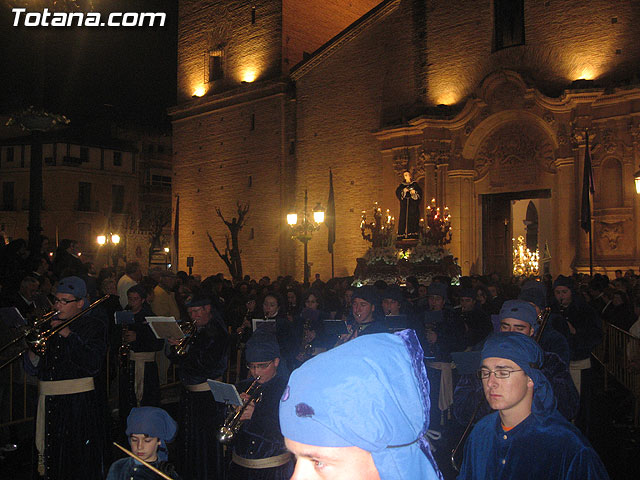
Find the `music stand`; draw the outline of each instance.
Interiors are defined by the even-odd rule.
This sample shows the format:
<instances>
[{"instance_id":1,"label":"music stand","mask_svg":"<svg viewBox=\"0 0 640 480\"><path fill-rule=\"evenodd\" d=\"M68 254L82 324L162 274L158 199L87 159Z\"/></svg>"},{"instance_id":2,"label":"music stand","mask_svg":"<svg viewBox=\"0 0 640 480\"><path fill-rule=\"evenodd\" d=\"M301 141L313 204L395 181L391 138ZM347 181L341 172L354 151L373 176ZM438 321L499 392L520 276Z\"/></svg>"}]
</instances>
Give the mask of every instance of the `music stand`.
<instances>
[{"instance_id":1,"label":"music stand","mask_svg":"<svg viewBox=\"0 0 640 480\"><path fill-rule=\"evenodd\" d=\"M209 379L206 379L216 402L237 406L241 406L243 403L241 398L236 388L233 384L226 383Z\"/></svg>"}]
</instances>

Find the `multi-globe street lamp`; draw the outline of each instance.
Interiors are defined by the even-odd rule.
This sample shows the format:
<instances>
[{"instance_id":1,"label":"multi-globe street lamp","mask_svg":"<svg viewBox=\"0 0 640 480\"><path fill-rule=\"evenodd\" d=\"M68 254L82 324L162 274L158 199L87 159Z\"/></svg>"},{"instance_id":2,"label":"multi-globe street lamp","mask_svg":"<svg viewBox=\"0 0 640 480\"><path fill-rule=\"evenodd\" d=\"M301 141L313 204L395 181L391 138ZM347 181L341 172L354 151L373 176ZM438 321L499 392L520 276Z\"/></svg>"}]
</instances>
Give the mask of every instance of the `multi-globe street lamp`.
<instances>
[{"instance_id":1,"label":"multi-globe street lamp","mask_svg":"<svg viewBox=\"0 0 640 480\"><path fill-rule=\"evenodd\" d=\"M320 226L324 221L324 211L319 203L314 207L311 218L308 214L308 196L307 191L305 188L304 205L304 209L302 213L302 220L298 223L298 214L294 212L287 214L287 222L291 229L291 238L296 239L303 243L304 247L304 285L308 287L310 272L308 261L308 243L311 239L314 231L318 230Z\"/></svg>"}]
</instances>

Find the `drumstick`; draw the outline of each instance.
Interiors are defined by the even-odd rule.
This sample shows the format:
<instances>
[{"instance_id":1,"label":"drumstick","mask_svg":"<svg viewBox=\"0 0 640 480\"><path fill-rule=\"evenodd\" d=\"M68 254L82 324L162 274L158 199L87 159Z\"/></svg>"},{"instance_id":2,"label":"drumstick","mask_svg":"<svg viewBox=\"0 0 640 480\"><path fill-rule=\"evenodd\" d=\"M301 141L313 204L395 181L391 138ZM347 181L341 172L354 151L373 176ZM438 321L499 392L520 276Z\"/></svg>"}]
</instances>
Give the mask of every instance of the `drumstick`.
<instances>
[{"instance_id":1,"label":"drumstick","mask_svg":"<svg viewBox=\"0 0 640 480\"><path fill-rule=\"evenodd\" d=\"M148 468L166 480L174 480L152 465L147 462L143 460L132 452L115 442L113 444L125 453L141 463Z\"/></svg>"}]
</instances>

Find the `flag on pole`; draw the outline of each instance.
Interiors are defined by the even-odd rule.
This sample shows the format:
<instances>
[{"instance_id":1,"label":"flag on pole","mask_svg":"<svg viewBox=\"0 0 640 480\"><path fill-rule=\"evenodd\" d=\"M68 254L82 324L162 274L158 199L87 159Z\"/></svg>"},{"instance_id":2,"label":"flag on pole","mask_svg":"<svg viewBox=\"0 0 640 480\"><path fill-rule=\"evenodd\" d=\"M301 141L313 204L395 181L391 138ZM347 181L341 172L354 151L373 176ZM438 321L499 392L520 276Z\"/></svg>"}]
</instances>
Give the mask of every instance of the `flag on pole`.
<instances>
[{"instance_id":1,"label":"flag on pole","mask_svg":"<svg viewBox=\"0 0 640 480\"><path fill-rule=\"evenodd\" d=\"M326 219L326 224L328 228L328 252L333 254L334 242L335 244L336 229L335 206L332 172L330 168L330 178L329 195L327 204Z\"/></svg>"},{"instance_id":2,"label":"flag on pole","mask_svg":"<svg viewBox=\"0 0 640 480\"><path fill-rule=\"evenodd\" d=\"M594 195L594 187L590 152L589 145L589 136L587 130L586 138L583 180L582 193L581 216L581 228L587 233L589 233L591 229L591 216L590 195Z\"/></svg>"}]
</instances>

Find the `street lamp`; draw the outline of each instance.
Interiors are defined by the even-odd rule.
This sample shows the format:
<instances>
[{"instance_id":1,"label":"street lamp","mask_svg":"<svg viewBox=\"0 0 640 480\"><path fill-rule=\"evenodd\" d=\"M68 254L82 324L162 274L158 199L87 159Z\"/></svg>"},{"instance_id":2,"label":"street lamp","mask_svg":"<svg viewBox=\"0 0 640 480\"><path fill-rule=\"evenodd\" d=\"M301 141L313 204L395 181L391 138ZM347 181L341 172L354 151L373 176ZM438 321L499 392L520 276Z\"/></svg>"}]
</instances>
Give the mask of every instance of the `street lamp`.
<instances>
[{"instance_id":1,"label":"street lamp","mask_svg":"<svg viewBox=\"0 0 640 480\"><path fill-rule=\"evenodd\" d=\"M307 191L305 188L304 207L302 215L302 221L298 224L298 216L296 212L287 214L287 222L291 229L292 239L296 239L302 242L304 246L304 285L308 287L309 283L308 247L308 242L312 237L313 231L318 230L320 226L324 221L324 211L318 202L313 210L313 219L308 218L308 198Z\"/></svg>"},{"instance_id":2,"label":"street lamp","mask_svg":"<svg viewBox=\"0 0 640 480\"><path fill-rule=\"evenodd\" d=\"M113 263L117 268L117 256L113 252L116 247L120 243L121 239L120 235L112 233L108 234L109 235L103 234L99 235L95 238L97 242L100 247L107 245L110 249L113 256ZM107 256L107 266L109 266L109 256Z\"/></svg>"}]
</instances>

